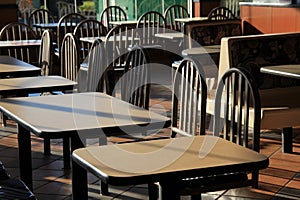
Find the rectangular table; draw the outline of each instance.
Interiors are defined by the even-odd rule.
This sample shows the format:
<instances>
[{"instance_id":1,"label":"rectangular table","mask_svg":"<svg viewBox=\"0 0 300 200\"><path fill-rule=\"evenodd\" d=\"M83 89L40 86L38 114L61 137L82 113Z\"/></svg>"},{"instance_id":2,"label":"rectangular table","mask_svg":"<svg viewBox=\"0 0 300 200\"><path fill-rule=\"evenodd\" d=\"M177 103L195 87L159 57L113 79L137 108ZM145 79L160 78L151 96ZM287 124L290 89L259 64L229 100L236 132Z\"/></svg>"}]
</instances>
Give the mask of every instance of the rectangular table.
<instances>
[{"instance_id":1,"label":"rectangular table","mask_svg":"<svg viewBox=\"0 0 300 200\"><path fill-rule=\"evenodd\" d=\"M0 41L0 48L16 48L33 47L39 47L41 44L41 40L16 40L12 41Z\"/></svg>"},{"instance_id":2,"label":"rectangular table","mask_svg":"<svg viewBox=\"0 0 300 200\"><path fill-rule=\"evenodd\" d=\"M46 138L59 138L70 137L71 141L72 149L76 149L83 146L82 138L90 137L97 138L102 138L106 136L117 135L122 131L128 133L141 132L145 130L152 130L170 126L170 119L166 117L132 105L128 103L102 93L92 92L87 93L77 93L61 95L56 95L33 97L27 97L3 99L0 103L0 111L13 120L18 124L18 139L20 178L32 189L32 168L31 147L30 132L39 137Z\"/></svg>"},{"instance_id":3,"label":"rectangular table","mask_svg":"<svg viewBox=\"0 0 300 200\"><path fill-rule=\"evenodd\" d=\"M290 65L285 65L269 66L261 67L261 69L260 69L262 73L266 73L276 75L283 76L287 77L300 79L300 65L298 64L288 64Z\"/></svg>"},{"instance_id":4,"label":"rectangular table","mask_svg":"<svg viewBox=\"0 0 300 200\"><path fill-rule=\"evenodd\" d=\"M77 84L76 82L72 81L60 76L35 76L33 77L24 77L5 79L0 79L0 94L1 96L5 96L14 95L23 97L26 96L31 93L39 93L46 92L61 91L72 90Z\"/></svg>"},{"instance_id":5,"label":"rectangular table","mask_svg":"<svg viewBox=\"0 0 300 200\"><path fill-rule=\"evenodd\" d=\"M249 149L218 137L211 136L207 136L183 137L160 140L154 140L135 143L101 146L94 146L78 149L73 152L72 157L77 165L73 165L72 177L73 199L87 199L87 181L81 176L86 176L86 169L98 177L105 183L113 185L128 185L145 184L153 182L160 182L162 190L162 197L169 199L179 199L179 188L175 188L182 178L206 176L223 173L240 172L258 170L268 167L269 161L268 157Z\"/></svg>"},{"instance_id":6,"label":"rectangular table","mask_svg":"<svg viewBox=\"0 0 300 200\"><path fill-rule=\"evenodd\" d=\"M41 74L40 68L17 59L13 57L7 56L2 56L4 55L0 56L0 78L17 77L33 76L37 76Z\"/></svg>"}]
</instances>

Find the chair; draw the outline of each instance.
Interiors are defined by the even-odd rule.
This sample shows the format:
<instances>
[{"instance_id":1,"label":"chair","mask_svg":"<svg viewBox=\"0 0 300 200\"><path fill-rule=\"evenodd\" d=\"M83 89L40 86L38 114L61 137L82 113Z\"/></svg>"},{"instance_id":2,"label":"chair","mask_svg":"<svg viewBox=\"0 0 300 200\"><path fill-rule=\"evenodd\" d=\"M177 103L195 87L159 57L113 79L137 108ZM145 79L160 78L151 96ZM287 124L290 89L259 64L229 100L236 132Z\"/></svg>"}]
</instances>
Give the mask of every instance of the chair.
<instances>
[{"instance_id":1,"label":"chair","mask_svg":"<svg viewBox=\"0 0 300 200\"><path fill-rule=\"evenodd\" d=\"M42 37L41 36L43 32L43 29L35 27L33 26L36 24L45 24L52 23L54 22L54 18L50 12L51 11L49 11L45 9L38 9L33 11L32 11L29 17L29 24L33 29L38 37Z\"/></svg>"},{"instance_id":2,"label":"chair","mask_svg":"<svg viewBox=\"0 0 300 200\"><path fill-rule=\"evenodd\" d=\"M204 73L199 62L196 60L189 57L185 57L182 61L175 72L173 85L172 108L172 137L176 137L177 133L187 136L196 135L205 135L206 106L207 88L205 81Z\"/></svg>"},{"instance_id":3,"label":"chair","mask_svg":"<svg viewBox=\"0 0 300 200\"><path fill-rule=\"evenodd\" d=\"M75 7L74 3L68 3L64 1L57 1L56 4L58 12L58 17L60 18L67 14L72 13L76 12L75 11Z\"/></svg>"},{"instance_id":4,"label":"chair","mask_svg":"<svg viewBox=\"0 0 300 200\"><path fill-rule=\"evenodd\" d=\"M172 30L180 32L182 31L181 26L181 22L176 22L175 19L180 18L185 18L189 17L189 15L188 11L185 7L181 5L175 4L176 5L172 5L167 8L164 13L164 17L166 21L166 28L168 28Z\"/></svg>"},{"instance_id":5,"label":"chair","mask_svg":"<svg viewBox=\"0 0 300 200\"><path fill-rule=\"evenodd\" d=\"M214 8L209 12L208 17L209 20L224 20L233 19L237 19L233 12L229 9L225 7L217 7L215 8Z\"/></svg>"},{"instance_id":6,"label":"chair","mask_svg":"<svg viewBox=\"0 0 300 200\"><path fill-rule=\"evenodd\" d=\"M70 80L75 81L77 80L77 75L80 67L79 56L79 47L77 39L72 33L67 33L63 39L60 53L61 57L61 76L62 76Z\"/></svg>"},{"instance_id":7,"label":"chair","mask_svg":"<svg viewBox=\"0 0 300 200\"><path fill-rule=\"evenodd\" d=\"M28 25L23 23L16 22L12 22L3 27L0 32L0 40L3 41L27 40L37 39L37 37L35 33L32 28ZM17 48L12 48L6 49L2 51L2 55L7 55L11 56L28 63L34 64L36 65L38 61L37 59L38 57L38 48L36 47L15 47Z\"/></svg>"},{"instance_id":8,"label":"chair","mask_svg":"<svg viewBox=\"0 0 300 200\"><path fill-rule=\"evenodd\" d=\"M95 37L106 36L107 32L107 30L105 26L99 21L91 19L86 19L82 21L75 27L73 34L79 39L82 37ZM81 42L83 41L79 42L80 50L80 54L81 54L80 58L80 62L84 62L83 61L86 57L90 49L92 44L85 42Z\"/></svg>"},{"instance_id":9,"label":"chair","mask_svg":"<svg viewBox=\"0 0 300 200\"><path fill-rule=\"evenodd\" d=\"M78 13L70 13L61 17L59 21L58 20L57 33L57 48L58 48L56 52L59 56L62 41L64 37L67 33L73 33L76 27L81 21L86 19L84 16Z\"/></svg>"},{"instance_id":10,"label":"chair","mask_svg":"<svg viewBox=\"0 0 300 200\"><path fill-rule=\"evenodd\" d=\"M260 144L260 111L261 113L260 99L257 86L255 84L253 77L245 69L231 68L221 77L217 88L215 102L213 135L220 136L229 141L253 150L259 152ZM225 174L218 174L208 177L194 177L182 180L180 184L181 188L180 195L192 195L192 199L201 198L201 193L223 190L248 186L258 187L258 171L254 171L250 172L246 171L244 172ZM254 112L254 119L250 118L250 112ZM249 126L250 127L253 127L251 134ZM249 172L253 175L248 177Z\"/></svg>"},{"instance_id":11,"label":"chair","mask_svg":"<svg viewBox=\"0 0 300 200\"><path fill-rule=\"evenodd\" d=\"M104 44L101 39L96 39L92 45L89 54L88 61L87 82L87 92L104 92L105 86L107 86L106 82L107 80L106 71L105 73L106 68L105 61L105 51Z\"/></svg>"},{"instance_id":12,"label":"chair","mask_svg":"<svg viewBox=\"0 0 300 200\"><path fill-rule=\"evenodd\" d=\"M108 29L109 31L112 27L113 29L113 25L109 23L113 21L127 21L127 17L126 13L121 7L117 6L109 6L103 10L100 15L100 20Z\"/></svg>"},{"instance_id":13,"label":"chair","mask_svg":"<svg viewBox=\"0 0 300 200\"><path fill-rule=\"evenodd\" d=\"M109 81L108 94L112 94L115 83L118 79L123 73L125 64L126 57L128 53L128 49L129 47L133 47L135 43L134 38L135 40L135 35L133 29L136 27L132 25L126 25L122 24L124 25L119 25L111 29L107 35L106 34L105 42L106 56L107 62L106 60L107 65L109 68Z\"/></svg>"},{"instance_id":14,"label":"chair","mask_svg":"<svg viewBox=\"0 0 300 200\"><path fill-rule=\"evenodd\" d=\"M47 29L46 31L45 29L41 37L41 43L39 57L39 65L41 69L41 75L49 75L49 70L51 70L52 63L53 47L52 35L52 31L51 31Z\"/></svg>"},{"instance_id":15,"label":"chair","mask_svg":"<svg viewBox=\"0 0 300 200\"><path fill-rule=\"evenodd\" d=\"M138 35L140 40L140 44L138 45L148 45L159 44L159 40L155 36L155 34L160 32L164 32L165 25L166 25L164 16L158 12L156 11L150 11L145 13L140 16L137 23L137 27Z\"/></svg>"}]
</instances>

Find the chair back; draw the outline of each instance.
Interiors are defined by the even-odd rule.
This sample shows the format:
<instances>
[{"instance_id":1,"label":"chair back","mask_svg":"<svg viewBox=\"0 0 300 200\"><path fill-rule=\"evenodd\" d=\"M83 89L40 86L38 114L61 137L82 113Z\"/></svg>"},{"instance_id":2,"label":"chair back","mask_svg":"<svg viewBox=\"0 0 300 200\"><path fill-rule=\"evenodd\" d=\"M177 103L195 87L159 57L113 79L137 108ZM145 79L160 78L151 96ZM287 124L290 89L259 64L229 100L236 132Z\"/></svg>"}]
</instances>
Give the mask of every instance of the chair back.
<instances>
[{"instance_id":1,"label":"chair back","mask_svg":"<svg viewBox=\"0 0 300 200\"><path fill-rule=\"evenodd\" d=\"M70 80L75 81L77 80L77 75L80 67L79 56L79 47L77 39L72 33L67 33L64 38L62 42L61 51L60 53L61 57L61 76L62 76Z\"/></svg>"},{"instance_id":2,"label":"chair back","mask_svg":"<svg viewBox=\"0 0 300 200\"><path fill-rule=\"evenodd\" d=\"M105 26L99 21L91 19L86 19L82 21L75 27L74 32L73 34L80 40L81 37L95 37L106 36L107 34L107 30ZM80 55L81 62L85 59L89 52L91 48L92 44L87 42L79 41L80 52L81 56Z\"/></svg>"},{"instance_id":3,"label":"chair back","mask_svg":"<svg viewBox=\"0 0 300 200\"><path fill-rule=\"evenodd\" d=\"M149 58L146 52L142 47L138 46L134 46L129 53L127 57L123 75L121 78L121 99L130 103L137 106L147 109L149 108L149 103L150 81L151 77L150 76L149 62Z\"/></svg>"},{"instance_id":4,"label":"chair back","mask_svg":"<svg viewBox=\"0 0 300 200\"><path fill-rule=\"evenodd\" d=\"M127 15L126 13L121 7L117 6L108 6L101 12L100 16L100 20L108 29L109 30L114 27L110 22L115 21L127 21Z\"/></svg>"},{"instance_id":5,"label":"chair back","mask_svg":"<svg viewBox=\"0 0 300 200\"><path fill-rule=\"evenodd\" d=\"M175 137L177 133L183 135L188 136L197 135L201 134L201 135L205 134L206 107L207 92L207 88L204 77L204 72L202 71L200 63L196 60L189 57L185 57L181 62L175 73L174 78L173 86L172 103L172 137Z\"/></svg>"},{"instance_id":6,"label":"chair back","mask_svg":"<svg viewBox=\"0 0 300 200\"><path fill-rule=\"evenodd\" d=\"M75 7L74 3L68 3L64 1L57 1L56 4L58 12L58 17L60 18L67 14L72 13L76 12L75 11Z\"/></svg>"},{"instance_id":7,"label":"chair back","mask_svg":"<svg viewBox=\"0 0 300 200\"><path fill-rule=\"evenodd\" d=\"M214 123L214 135L222 135L225 139L246 147L248 148L250 136L252 139L252 149L259 152L261 111L260 98L257 86L251 74L246 69L238 68L231 68L224 73L219 82L217 88L215 100ZM249 131L253 132L251 136ZM254 112L252 116L251 112Z\"/></svg>"},{"instance_id":8,"label":"chair back","mask_svg":"<svg viewBox=\"0 0 300 200\"><path fill-rule=\"evenodd\" d=\"M140 45L147 45L158 44L159 42L158 38L156 37L155 36L156 33L164 32L165 24L165 19L163 15L158 12L154 11L149 11L140 16L137 23L137 29L140 40Z\"/></svg>"},{"instance_id":9,"label":"chair back","mask_svg":"<svg viewBox=\"0 0 300 200\"><path fill-rule=\"evenodd\" d=\"M107 77L105 73L106 69L105 60L105 53L104 44L101 39L96 39L92 45L89 53L88 62L88 66L87 87L87 92L102 92L104 91L104 87L108 85L106 83Z\"/></svg>"},{"instance_id":10,"label":"chair back","mask_svg":"<svg viewBox=\"0 0 300 200\"><path fill-rule=\"evenodd\" d=\"M57 35L57 46L59 51L61 44L61 43L64 37L67 33L73 33L76 27L82 20L86 19L84 16L78 13L70 13L61 17L59 21L58 20Z\"/></svg>"},{"instance_id":11,"label":"chair back","mask_svg":"<svg viewBox=\"0 0 300 200\"><path fill-rule=\"evenodd\" d=\"M23 23L16 22L12 22L3 27L0 32L0 40L2 41L6 41L27 40L34 40L38 38L32 28L28 25ZM38 48L36 47L14 47L16 48L12 48L4 49L2 50L2 54L8 55L12 57L14 57L25 62L35 64L39 61L37 59L38 57Z\"/></svg>"},{"instance_id":12,"label":"chair back","mask_svg":"<svg viewBox=\"0 0 300 200\"><path fill-rule=\"evenodd\" d=\"M45 30L44 31L41 38L41 44L39 54L39 65L41 69L41 75L49 75L49 70L51 69L52 63L53 48L52 33L49 29Z\"/></svg>"},{"instance_id":13,"label":"chair back","mask_svg":"<svg viewBox=\"0 0 300 200\"><path fill-rule=\"evenodd\" d=\"M54 22L54 18L50 12L48 10L44 9L38 9L33 11L32 11L29 17L29 24L33 29L36 33L36 34L39 38L43 34L43 30L34 26L36 24L43 24L52 23Z\"/></svg>"},{"instance_id":14,"label":"chair back","mask_svg":"<svg viewBox=\"0 0 300 200\"><path fill-rule=\"evenodd\" d=\"M166 21L166 28L176 31L180 32L181 30L182 32L181 26L181 22L176 22L175 19L180 18L185 18L189 17L189 15L188 11L185 7L181 5L175 4L176 5L172 5L167 8L164 13L164 17Z\"/></svg>"},{"instance_id":15,"label":"chair back","mask_svg":"<svg viewBox=\"0 0 300 200\"><path fill-rule=\"evenodd\" d=\"M237 18L231 10L225 7L217 7L215 8L214 8L209 12L208 17L209 20L224 20L233 19L237 19Z\"/></svg>"}]
</instances>

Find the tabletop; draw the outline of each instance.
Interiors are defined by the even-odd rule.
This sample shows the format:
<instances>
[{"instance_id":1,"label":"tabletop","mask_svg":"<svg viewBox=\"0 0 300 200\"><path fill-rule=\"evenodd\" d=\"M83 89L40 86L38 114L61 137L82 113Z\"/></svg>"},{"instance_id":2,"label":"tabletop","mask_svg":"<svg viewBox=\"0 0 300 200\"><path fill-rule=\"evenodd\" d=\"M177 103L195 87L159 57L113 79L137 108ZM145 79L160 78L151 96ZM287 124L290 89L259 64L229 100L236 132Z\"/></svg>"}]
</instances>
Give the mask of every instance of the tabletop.
<instances>
[{"instance_id":1,"label":"tabletop","mask_svg":"<svg viewBox=\"0 0 300 200\"><path fill-rule=\"evenodd\" d=\"M41 44L41 40L16 40L12 41L0 41L0 48L14 48L31 47L39 47Z\"/></svg>"},{"instance_id":2,"label":"tabletop","mask_svg":"<svg viewBox=\"0 0 300 200\"><path fill-rule=\"evenodd\" d=\"M208 46L204 46L191 48L183 50L182 53L183 56L191 56L195 55L210 54L220 54L220 45L210 45Z\"/></svg>"},{"instance_id":3,"label":"tabletop","mask_svg":"<svg viewBox=\"0 0 300 200\"><path fill-rule=\"evenodd\" d=\"M164 33L159 33L155 34L155 37L162 38L162 39L166 39L175 40L182 39L184 38L184 34L180 32L173 32L169 33L168 32Z\"/></svg>"},{"instance_id":4,"label":"tabletop","mask_svg":"<svg viewBox=\"0 0 300 200\"><path fill-rule=\"evenodd\" d=\"M48 29L57 29L58 25L58 23L56 22L52 23L44 23L34 24L33 26L37 28ZM69 21L66 25L69 26L75 26L73 27L77 26L77 23L72 23L72 25ZM66 23L61 23L61 26L65 26L65 24Z\"/></svg>"},{"instance_id":5,"label":"tabletop","mask_svg":"<svg viewBox=\"0 0 300 200\"><path fill-rule=\"evenodd\" d=\"M9 95L26 96L31 93L49 92L56 91L61 91L72 90L77 84L76 82L72 81L60 76L36 76L32 77L11 78L7 79L0 79L0 95L4 95L5 96Z\"/></svg>"},{"instance_id":6,"label":"tabletop","mask_svg":"<svg viewBox=\"0 0 300 200\"><path fill-rule=\"evenodd\" d=\"M0 78L11 77L33 76L37 76L41 74L40 68L22 61L15 58L14 57L6 56L2 55L4 56L0 56Z\"/></svg>"},{"instance_id":7,"label":"tabletop","mask_svg":"<svg viewBox=\"0 0 300 200\"><path fill-rule=\"evenodd\" d=\"M184 23L184 22L199 21L203 21L208 20L208 17L191 17L189 18L176 18L175 21Z\"/></svg>"},{"instance_id":8,"label":"tabletop","mask_svg":"<svg viewBox=\"0 0 300 200\"><path fill-rule=\"evenodd\" d=\"M291 64L289 65L285 65L269 66L261 67L260 69L262 73L266 73L276 75L283 76L287 77L300 79L300 65L298 64Z\"/></svg>"},{"instance_id":9,"label":"tabletop","mask_svg":"<svg viewBox=\"0 0 300 200\"><path fill-rule=\"evenodd\" d=\"M87 93L76 93L60 95L55 95L32 97L9 98L0 100L0 111L13 120L18 124L18 143L19 155L20 175L22 180L32 189L32 174L31 145L30 132L40 137L49 138L56 138L71 137L72 147L74 149L84 146L79 137L100 138L106 135L117 135L121 130L126 133L145 132L145 130L152 130L170 126L170 119L166 117L135 106L126 102L102 93L92 92Z\"/></svg>"},{"instance_id":10,"label":"tabletop","mask_svg":"<svg viewBox=\"0 0 300 200\"><path fill-rule=\"evenodd\" d=\"M109 23L113 25L124 25L122 24L127 25L136 25L138 21L136 20L125 20L127 21L123 20L125 21L110 21Z\"/></svg>"},{"instance_id":11,"label":"tabletop","mask_svg":"<svg viewBox=\"0 0 300 200\"><path fill-rule=\"evenodd\" d=\"M101 146L94 146L78 149L73 152L72 157L75 162L87 169L106 183L114 185L131 185L148 183L150 181L159 182L171 179L168 183L177 182L181 179L189 177L193 177L206 175L207 176L215 174L216 172L223 173L252 170L259 170L267 167L269 163L268 157L251 150L218 137L210 136L196 136L194 137L183 137L168 139L147 141L143 142ZM72 182L74 189L84 188L83 183ZM73 173L77 174L79 173L73 170ZM175 190L177 188L169 187Z\"/></svg>"}]
</instances>

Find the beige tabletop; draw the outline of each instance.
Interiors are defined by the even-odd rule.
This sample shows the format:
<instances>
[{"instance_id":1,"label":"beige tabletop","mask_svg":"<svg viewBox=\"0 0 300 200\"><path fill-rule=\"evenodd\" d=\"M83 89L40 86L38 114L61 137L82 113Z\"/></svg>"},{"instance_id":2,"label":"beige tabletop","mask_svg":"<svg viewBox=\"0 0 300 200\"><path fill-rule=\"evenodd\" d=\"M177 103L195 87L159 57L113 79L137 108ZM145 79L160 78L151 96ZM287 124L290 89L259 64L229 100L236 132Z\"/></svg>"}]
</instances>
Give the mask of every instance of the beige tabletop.
<instances>
[{"instance_id":1,"label":"beige tabletop","mask_svg":"<svg viewBox=\"0 0 300 200\"><path fill-rule=\"evenodd\" d=\"M179 32L173 32L169 33L159 33L155 34L155 37L162 38L162 39L166 39L175 40L182 39L184 38L184 34Z\"/></svg>"},{"instance_id":2,"label":"beige tabletop","mask_svg":"<svg viewBox=\"0 0 300 200\"><path fill-rule=\"evenodd\" d=\"M300 79L300 65L298 64L292 64L288 65L284 65L270 66L261 67L260 69L262 73L266 73L276 75L288 77Z\"/></svg>"},{"instance_id":3,"label":"beige tabletop","mask_svg":"<svg viewBox=\"0 0 300 200\"><path fill-rule=\"evenodd\" d=\"M11 77L33 76L36 76L40 74L41 73L40 68L37 67L22 61L15 58L14 57L6 56L2 55L4 56L0 56L0 78Z\"/></svg>"},{"instance_id":4,"label":"beige tabletop","mask_svg":"<svg viewBox=\"0 0 300 200\"><path fill-rule=\"evenodd\" d=\"M18 141L20 172L21 179L32 189L32 174L31 151L30 132L40 137L49 138L57 138L70 137L73 149L84 146L80 138L102 138L106 135L116 135L120 133L120 130L129 134L145 132L149 130L159 129L170 125L170 119L166 117L132 105L126 102L102 93L91 92L87 93L76 93L60 95L55 95L32 97L26 97L2 99L0 102L0 111L13 120L18 124Z\"/></svg>"},{"instance_id":5,"label":"beige tabletop","mask_svg":"<svg viewBox=\"0 0 300 200\"><path fill-rule=\"evenodd\" d=\"M122 24L127 25L136 25L138 21L136 20L125 20L127 21L123 20L125 21L111 21L108 23L115 25L124 25Z\"/></svg>"},{"instance_id":6,"label":"beige tabletop","mask_svg":"<svg viewBox=\"0 0 300 200\"><path fill-rule=\"evenodd\" d=\"M169 183L176 182L183 178L207 175L208 176L217 173L222 173L262 169L268 167L268 157L251 150L218 137L210 136L198 136L194 137L184 137L169 139L147 141L143 142L104 146L95 146L78 149L74 151L72 156L75 162L87 169L106 183L114 185L131 185L147 183L150 181L157 182L165 181L165 179L172 179ZM84 188L83 183L73 182L73 188L77 189ZM73 171L77 175L79 172ZM81 191L86 193L88 191Z\"/></svg>"},{"instance_id":7,"label":"beige tabletop","mask_svg":"<svg viewBox=\"0 0 300 200\"><path fill-rule=\"evenodd\" d=\"M184 22L199 21L203 21L208 20L208 17L191 17L189 18L176 18L175 21L184 23Z\"/></svg>"},{"instance_id":8,"label":"beige tabletop","mask_svg":"<svg viewBox=\"0 0 300 200\"><path fill-rule=\"evenodd\" d=\"M72 81L60 76L35 76L33 77L22 77L18 78L0 79L0 95L4 95L5 96L9 95L26 96L30 93L45 92L59 91L72 90L77 84L76 82Z\"/></svg>"},{"instance_id":9,"label":"beige tabletop","mask_svg":"<svg viewBox=\"0 0 300 200\"><path fill-rule=\"evenodd\" d=\"M39 47L41 44L41 40L17 40L13 41L0 41L0 48L10 48L14 47L16 48L20 47L18 48L27 47Z\"/></svg>"},{"instance_id":10,"label":"beige tabletop","mask_svg":"<svg viewBox=\"0 0 300 200\"><path fill-rule=\"evenodd\" d=\"M220 45L211 45L207 46L204 46L191 48L183 50L182 53L183 56L192 56L206 54L220 54Z\"/></svg>"}]
</instances>

